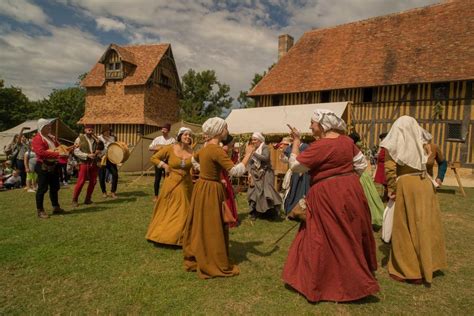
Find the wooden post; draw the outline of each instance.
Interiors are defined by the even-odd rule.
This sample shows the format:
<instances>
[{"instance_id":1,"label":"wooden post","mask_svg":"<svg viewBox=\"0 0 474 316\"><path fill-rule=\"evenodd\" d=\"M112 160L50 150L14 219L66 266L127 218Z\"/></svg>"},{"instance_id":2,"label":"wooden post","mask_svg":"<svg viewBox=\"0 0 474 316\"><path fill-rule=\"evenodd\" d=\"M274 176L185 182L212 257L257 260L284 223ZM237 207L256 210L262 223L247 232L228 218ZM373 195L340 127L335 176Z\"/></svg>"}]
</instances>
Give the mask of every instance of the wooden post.
<instances>
[{"instance_id":1,"label":"wooden post","mask_svg":"<svg viewBox=\"0 0 474 316\"><path fill-rule=\"evenodd\" d=\"M459 168L461 167L461 163L459 162L450 162L449 165L452 171L454 172L458 185L463 196L466 197L466 194L463 188L459 174L457 172L457 168Z\"/></svg>"}]
</instances>

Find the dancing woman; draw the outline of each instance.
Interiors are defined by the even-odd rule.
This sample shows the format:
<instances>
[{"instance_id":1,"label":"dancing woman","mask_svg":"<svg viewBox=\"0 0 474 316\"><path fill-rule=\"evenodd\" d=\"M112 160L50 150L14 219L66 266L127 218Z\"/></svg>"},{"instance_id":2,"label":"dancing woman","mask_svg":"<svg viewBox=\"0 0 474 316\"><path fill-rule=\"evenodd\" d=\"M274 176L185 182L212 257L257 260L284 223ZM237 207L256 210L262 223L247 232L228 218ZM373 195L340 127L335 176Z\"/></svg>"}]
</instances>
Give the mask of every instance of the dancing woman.
<instances>
[{"instance_id":1,"label":"dancing woman","mask_svg":"<svg viewBox=\"0 0 474 316\"><path fill-rule=\"evenodd\" d=\"M221 118L215 117L207 120L202 127L203 131L209 138L206 146L193 155L200 164L200 174L193 191L191 199L190 211L187 220L183 245L185 270L190 271L197 271L199 277L203 279L215 277L227 277L239 274L239 268L235 265L231 264L229 260L229 238L228 225L224 223L222 212L222 204L225 200L225 194L224 187L220 180L222 169L227 170L230 176L240 176L245 172L245 168L253 151L253 145L247 146L243 160L235 166L224 150L219 146L220 142L228 136L227 123Z\"/></svg>"},{"instance_id":2,"label":"dancing woman","mask_svg":"<svg viewBox=\"0 0 474 316\"><path fill-rule=\"evenodd\" d=\"M146 236L147 240L162 244L182 246L186 220L189 212L189 208L193 185L190 170L193 166L193 152L191 147L192 139L192 131L188 128L181 127L177 136L177 143L163 147L150 158L152 163L165 171L165 176L161 190L156 202L153 215Z\"/></svg>"},{"instance_id":3,"label":"dancing woman","mask_svg":"<svg viewBox=\"0 0 474 316\"><path fill-rule=\"evenodd\" d=\"M283 280L289 285L302 294L311 302L326 301L334 301L339 302L356 300L375 293L380 289L373 274L377 267L375 245L371 224L370 211L358 176L367 166L365 158L349 137L343 135L346 128L345 122L331 111L318 109L312 114L310 127L316 139L303 153L299 153L300 133L292 127L293 147L289 161L291 169L295 172L310 172L312 183L306 198L307 207L306 220L301 226L290 248L283 272Z\"/></svg>"},{"instance_id":4,"label":"dancing woman","mask_svg":"<svg viewBox=\"0 0 474 316\"><path fill-rule=\"evenodd\" d=\"M421 128L416 120L409 116L402 116L394 122L387 136L379 145L386 150L385 165L385 170L388 188L388 196L396 201L394 211L390 258L388 264L388 271L391 277L398 281L406 281L414 283L432 283L433 272L447 267L444 235L439 204L433 184L427 173L427 163L429 155L424 146L429 140L431 135Z\"/></svg>"}]
</instances>

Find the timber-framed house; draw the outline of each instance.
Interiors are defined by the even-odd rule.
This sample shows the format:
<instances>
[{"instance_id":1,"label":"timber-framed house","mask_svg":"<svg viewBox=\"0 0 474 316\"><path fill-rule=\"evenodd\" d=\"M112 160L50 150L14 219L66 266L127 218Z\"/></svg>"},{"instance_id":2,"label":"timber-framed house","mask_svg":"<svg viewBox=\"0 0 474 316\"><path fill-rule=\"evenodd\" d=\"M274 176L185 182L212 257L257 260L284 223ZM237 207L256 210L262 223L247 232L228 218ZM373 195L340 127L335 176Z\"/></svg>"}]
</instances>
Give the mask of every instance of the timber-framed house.
<instances>
[{"instance_id":1,"label":"timber-framed house","mask_svg":"<svg viewBox=\"0 0 474 316\"><path fill-rule=\"evenodd\" d=\"M474 6L472 1L451 0L443 3L324 29L316 29L306 32L293 46L293 37L283 34L279 38L279 61L249 94L259 107L346 101L351 101L350 115L352 125L362 137L366 146L371 147L378 144L378 135L389 130L394 120L403 115L410 115L416 118L424 128L432 133L434 142L440 146L448 161L459 161L466 167L474 167L474 120L473 97L474 65Z\"/></svg>"},{"instance_id":2,"label":"timber-framed house","mask_svg":"<svg viewBox=\"0 0 474 316\"><path fill-rule=\"evenodd\" d=\"M111 44L81 83L86 89L86 97L85 112L79 123L86 123L100 125L108 124L112 127L118 139L132 146L136 144L140 137L158 130L165 122L173 123L179 120L179 99L181 91L181 87L177 70L170 44L123 46Z\"/></svg>"}]
</instances>

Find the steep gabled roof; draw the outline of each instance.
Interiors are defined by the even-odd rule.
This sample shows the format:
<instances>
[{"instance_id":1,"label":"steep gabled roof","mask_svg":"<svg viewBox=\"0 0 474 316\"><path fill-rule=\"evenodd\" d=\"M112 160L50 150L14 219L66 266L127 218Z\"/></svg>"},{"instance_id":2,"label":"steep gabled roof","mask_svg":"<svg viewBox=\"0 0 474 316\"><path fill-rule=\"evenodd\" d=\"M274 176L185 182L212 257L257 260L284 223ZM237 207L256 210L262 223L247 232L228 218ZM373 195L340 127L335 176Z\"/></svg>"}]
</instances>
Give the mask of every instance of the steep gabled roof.
<instances>
[{"instance_id":1,"label":"steep gabled roof","mask_svg":"<svg viewBox=\"0 0 474 316\"><path fill-rule=\"evenodd\" d=\"M470 79L474 79L474 0L452 0L444 3L324 29L318 29L306 32L296 44L271 70L249 94L251 96L329 90L358 87L365 87L424 82L438 82Z\"/></svg>"},{"instance_id":2,"label":"steep gabled roof","mask_svg":"<svg viewBox=\"0 0 474 316\"><path fill-rule=\"evenodd\" d=\"M116 50L122 60L136 66L135 69L122 80L122 84L127 86L134 85L141 85L145 84L162 58L170 47L170 44L139 45L131 46L119 46L115 44L111 44L99 60L81 83L82 86L87 87L101 87L105 81L105 67L103 63L106 55L110 49Z\"/></svg>"}]
</instances>

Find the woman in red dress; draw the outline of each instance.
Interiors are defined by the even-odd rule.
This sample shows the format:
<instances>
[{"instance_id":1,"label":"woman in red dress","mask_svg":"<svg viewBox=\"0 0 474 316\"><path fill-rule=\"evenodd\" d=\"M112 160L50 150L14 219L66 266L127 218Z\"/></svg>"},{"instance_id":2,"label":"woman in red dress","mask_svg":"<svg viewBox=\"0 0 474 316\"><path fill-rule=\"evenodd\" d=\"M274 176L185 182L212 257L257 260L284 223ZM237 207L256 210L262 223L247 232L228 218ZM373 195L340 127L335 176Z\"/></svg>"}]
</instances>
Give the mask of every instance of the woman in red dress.
<instances>
[{"instance_id":1,"label":"woman in red dress","mask_svg":"<svg viewBox=\"0 0 474 316\"><path fill-rule=\"evenodd\" d=\"M374 272L377 268L375 242L372 232L370 211L358 176L367 166L365 158L349 137L343 135L346 125L344 121L329 110L316 110L311 119L311 129L315 137L320 139L316 140L303 152L299 155L300 133L293 127L291 133L294 139L292 153L289 160L290 166L294 172L309 172L311 176L311 187L306 198L306 220L301 226L290 248L287 260L285 264L282 277L285 282L303 295L311 302L326 301L344 302L356 300L373 294L379 291L379 286L374 276Z\"/></svg>"},{"instance_id":2,"label":"woman in red dress","mask_svg":"<svg viewBox=\"0 0 474 316\"><path fill-rule=\"evenodd\" d=\"M227 171L223 168L221 176L221 180L224 184L226 195L226 203L229 208L230 209L235 220L235 223L228 224L230 228L236 227L239 225L239 221L238 217L237 208L233 186ZM234 144L233 137L229 134L226 139L222 141L223 148L228 154L231 149L231 159L234 164L238 163L234 154Z\"/></svg>"}]
</instances>

